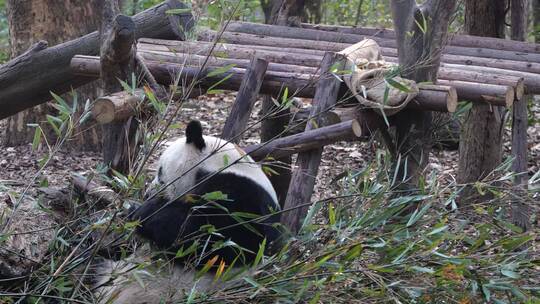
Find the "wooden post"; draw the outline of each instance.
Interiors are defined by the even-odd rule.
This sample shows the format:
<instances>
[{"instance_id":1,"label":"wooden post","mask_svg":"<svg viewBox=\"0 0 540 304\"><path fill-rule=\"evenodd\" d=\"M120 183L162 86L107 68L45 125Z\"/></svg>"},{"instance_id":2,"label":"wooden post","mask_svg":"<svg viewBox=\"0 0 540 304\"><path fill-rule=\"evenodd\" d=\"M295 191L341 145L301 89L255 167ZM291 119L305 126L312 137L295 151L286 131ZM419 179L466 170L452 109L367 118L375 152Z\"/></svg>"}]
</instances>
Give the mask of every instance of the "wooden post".
<instances>
[{"instance_id":1,"label":"wooden post","mask_svg":"<svg viewBox=\"0 0 540 304\"><path fill-rule=\"evenodd\" d=\"M515 102L512 113L513 114L512 125L512 155L514 158L512 169L517 174L515 182L517 190L521 192L523 197L527 197L527 133L528 123L527 106L530 96L525 96L524 98ZM527 33L527 16L528 0L511 0L511 18L512 40L526 41ZM512 204L512 220L513 224L518 226L525 230L530 229L529 207L524 203L520 201L514 201Z\"/></svg>"},{"instance_id":2,"label":"wooden post","mask_svg":"<svg viewBox=\"0 0 540 304\"><path fill-rule=\"evenodd\" d=\"M293 234L298 232L309 207L309 203L312 195L323 150L323 148L317 148L310 151L299 154L296 163L297 167L293 171L291 180L284 207L287 211L282 214L282 223L290 229ZM317 118L317 114L329 109L337 102L341 82L337 78L330 74L332 67L342 71L346 60L343 56L335 53L327 52L321 63L321 79L319 80L313 102L311 115ZM306 132L318 126L318 119L316 118L306 125Z\"/></svg>"},{"instance_id":3,"label":"wooden post","mask_svg":"<svg viewBox=\"0 0 540 304\"><path fill-rule=\"evenodd\" d=\"M119 9L116 1L108 0L103 2L102 13L102 22L100 30L101 40L101 53L100 57L101 67L101 77L103 82L105 94L112 94L123 90L119 80L129 83L133 72L135 71L135 25L131 18L123 15L118 15ZM112 122L104 126L103 150L104 163L112 169L125 174L129 172L130 160L131 156L135 154L136 143L135 142L135 134L138 124L135 118L131 117L125 120L116 122ZM132 82L130 85L135 86Z\"/></svg>"},{"instance_id":4,"label":"wooden post","mask_svg":"<svg viewBox=\"0 0 540 304\"><path fill-rule=\"evenodd\" d=\"M236 97L235 101L223 128L222 138L237 143L239 142L241 137L239 135L246 129L249 118L263 82L264 75L268 66L268 61L254 56L251 60L249 66L246 71Z\"/></svg>"}]
</instances>

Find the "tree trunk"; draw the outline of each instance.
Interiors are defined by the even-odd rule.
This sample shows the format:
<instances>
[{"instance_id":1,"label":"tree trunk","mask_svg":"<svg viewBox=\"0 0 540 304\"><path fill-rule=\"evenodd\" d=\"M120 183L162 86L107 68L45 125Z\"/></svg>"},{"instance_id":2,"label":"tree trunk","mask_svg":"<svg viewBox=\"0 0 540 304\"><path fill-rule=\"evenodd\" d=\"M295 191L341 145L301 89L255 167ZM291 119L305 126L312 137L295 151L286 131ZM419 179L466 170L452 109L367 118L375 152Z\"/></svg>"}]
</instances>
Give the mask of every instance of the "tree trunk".
<instances>
[{"instance_id":1,"label":"tree trunk","mask_svg":"<svg viewBox=\"0 0 540 304\"><path fill-rule=\"evenodd\" d=\"M50 46L84 35L96 29L99 21L96 6L99 0L54 1L36 0L7 0L7 7L11 47L11 57L15 57L40 40L46 40ZM49 141L55 141L56 136L46 121L46 114L56 115L50 106L43 104L8 118L8 123L5 136L4 144L9 146L26 144L32 141L35 129L27 126L28 123L40 123ZM97 129L86 126L74 131L74 140L69 142L72 147L83 150L100 150L100 141ZM79 102L82 106L88 97L92 100L98 95L98 86L94 84L89 84L76 90ZM72 94L66 94L62 97L68 101L72 100Z\"/></svg>"},{"instance_id":2,"label":"tree trunk","mask_svg":"<svg viewBox=\"0 0 540 304\"><path fill-rule=\"evenodd\" d=\"M458 178L458 183L472 183L485 177L490 173L500 164L502 156L502 136L505 108L486 104L475 103L467 115L463 126L460 141L460 152ZM471 35L504 38L504 28L506 0L465 0L465 31ZM476 196L474 188L468 187L462 193L461 199L464 203L472 196Z\"/></svg>"},{"instance_id":3,"label":"tree trunk","mask_svg":"<svg viewBox=\"0 0 540 304\"><path fill-rule=\"evenodd\" d=\"M289 25L289 16L299 16L303 13L304 0L274 0L270 16L266 22L270 24L283 25ZM277 165L271 168L278 173L270 176L270 180L277 193L280 204L283 208L291 177L291 156L287 156L276 160ZM266 142L278 137L288 126L289 109L284 109L272 117L264 120L261 125L261 141ZM261 113L264 115L273 112L277 108L272 100L272 96L264 95ZM274 97L279 98L279 96Z\"/></svg>"}]
</instances>

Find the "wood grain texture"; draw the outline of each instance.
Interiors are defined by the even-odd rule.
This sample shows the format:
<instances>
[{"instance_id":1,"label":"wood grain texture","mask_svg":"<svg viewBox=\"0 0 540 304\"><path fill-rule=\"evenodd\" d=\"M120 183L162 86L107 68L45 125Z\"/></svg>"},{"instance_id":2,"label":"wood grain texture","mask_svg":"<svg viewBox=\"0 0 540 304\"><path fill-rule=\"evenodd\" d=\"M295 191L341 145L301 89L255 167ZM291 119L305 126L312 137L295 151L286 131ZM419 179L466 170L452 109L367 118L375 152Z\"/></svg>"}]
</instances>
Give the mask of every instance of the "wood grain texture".
<instances>
[{"instance_id":1,"label":"wood grain texture","mask_svg":"<svg viewBox=\"0 0 540 304\"><path fill-rule=\"evenodd\" d=\"M240 141L242 132L246 129L248 121L254 105L258 97L268 65L268 61L257 57L253 57L244 75L234 103L225 123L221 138L237 143Z\"/></svg>"},{"instance_id":2,"label":"wood grain texture","mask_svg":"<svg viewBox=\"0 0 540 304\"><path fill-rule=\"evenodd\" d=\"M285 211L282 215L282 223L289 228L292 233L297 233L301 227L301 225L307 212L315 184L323 150L322 147L298 154L296 163L296 167L293 171L284 207ZM318 114L330 109L337 103L341 82L335 76L331 75L332 69L342 70L347 59L336 53L329 52L325 54L321 63L321 68L322 78L318 81L310 115L315 118L307 123L305 131L307 131L318 128L319 124Z\"/></svg>"}]
</instances>

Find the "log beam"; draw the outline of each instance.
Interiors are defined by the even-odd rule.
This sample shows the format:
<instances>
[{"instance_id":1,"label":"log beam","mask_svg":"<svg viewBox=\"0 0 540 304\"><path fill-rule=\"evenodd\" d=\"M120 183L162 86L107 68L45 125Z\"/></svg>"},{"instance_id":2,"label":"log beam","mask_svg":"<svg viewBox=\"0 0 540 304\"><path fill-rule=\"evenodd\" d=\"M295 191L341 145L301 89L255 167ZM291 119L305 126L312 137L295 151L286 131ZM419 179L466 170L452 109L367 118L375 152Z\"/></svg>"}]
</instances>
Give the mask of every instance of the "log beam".
<instances>
[{"instance_id":1,"label":"log beam","mask_svg":"<svg viewBox=\"0 0 540 304\"><path fill-rule=\"evenodd\" d=\"M269 157L276 158L280 158L294 154L306 152L315 149L319 149L327 145L342 141L356 141L365 138L366 131L363 130L359 122L355 120L351 120L307 131L273 140L266 143L248 146L242 149L254 159L258 161L263 160Z\"/></svg>"}]
</instances>

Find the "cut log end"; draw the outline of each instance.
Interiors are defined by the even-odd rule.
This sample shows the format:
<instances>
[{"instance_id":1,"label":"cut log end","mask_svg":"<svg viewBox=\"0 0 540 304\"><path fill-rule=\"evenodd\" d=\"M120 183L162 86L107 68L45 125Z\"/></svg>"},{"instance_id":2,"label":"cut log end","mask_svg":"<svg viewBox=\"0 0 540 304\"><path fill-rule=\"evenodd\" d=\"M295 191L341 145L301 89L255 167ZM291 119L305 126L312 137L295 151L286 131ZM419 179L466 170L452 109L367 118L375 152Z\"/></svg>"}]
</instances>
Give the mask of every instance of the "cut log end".
<instances>
[{"instance_id":1,"label":"cut log end","mask_svg":"<svg viewBox=\"0 0 540 304\"><path fill-rule=\"evenodd\" d=\"M516 90L512 87L508 87L508 89L505 98L505 104L507 108L509 108L513 106L514 99L516 98Z\"/></svg>"},{"instance_id":2,"label":"cut log end","mask_svg":"<svg viewBox=\"0 0 540 304\"><path fill-rule=\"evenodd\" d=\"M525 93L525 87L524 80L522 77L518 82L515 88L515 95L517 100L521 100L523 97Z\"/></svg>"},{"instance_id":3,"label":"cut log end","mask_svg":"<svg viewBox=\"0 0 540 304\"><path fill-rule=\"evenodd\" d=\"M447 108L449 113L453 113L456 111L458 104L458 96L457 91L455 88L451 87L448 88L447 104Z\"/></svg>"},{"instance_id":4,"label":"cut log end","mask_svg":"<svg viewBox=\"0 0 540 304\"><path fill-rule=\"evenodd\" d=\"M360 124L357 120L352 120L352 123L351 128L353 133L357 138L361 138L362 136L362 128Z\"/></svg>"},{"instance_id":5,"label":"cut log end","mask_svg":"<svg viewBox=\"0 0 540 304\"><path fill-rule=\"evenodd\" d=\"M114 121L115 108L114 104L110 99L104 98L98 98L95 102L91 110L92 116L99 124L105 124Z\"/></svg>"},{"instance_id":6,"label":"cut log end","mask_svg":"<svg viewBox=\"0 0 540 304\"><path fill-rule=\"evenodd\" d=\"M137 114L137 110L139 106L144 99L144 91L141 89L136 89L134 93L123 91L106 96L99 97L94 103L91 110L92 116L98 124L106 124L108 123L122 121Z\"/></svg>"}]
</instances>

